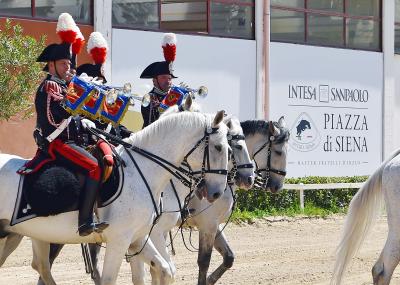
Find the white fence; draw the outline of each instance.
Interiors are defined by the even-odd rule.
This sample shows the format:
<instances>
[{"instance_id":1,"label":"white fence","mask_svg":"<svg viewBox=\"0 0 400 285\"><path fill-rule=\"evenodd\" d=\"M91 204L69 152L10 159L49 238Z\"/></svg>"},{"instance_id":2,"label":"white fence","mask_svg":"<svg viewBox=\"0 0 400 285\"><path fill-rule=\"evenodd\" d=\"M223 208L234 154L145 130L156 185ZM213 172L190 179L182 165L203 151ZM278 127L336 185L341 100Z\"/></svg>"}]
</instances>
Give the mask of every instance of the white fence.
<instances>
[{"instance_id":1,"label":"white fence","mask_svg":"<svg viewBox=\"0 0 400 285\"><path fill-rule=\"evenodd\" d=\"M363 184L364 183L338 183L316 184L305 184L302 183L298 184L284 184L283 189L290 190L297 190L299 191L300 199L300 206L301 210L304 210L304 191L307 190L331 189L356 189L360 188Z\"/></svg>"}]
</instances>

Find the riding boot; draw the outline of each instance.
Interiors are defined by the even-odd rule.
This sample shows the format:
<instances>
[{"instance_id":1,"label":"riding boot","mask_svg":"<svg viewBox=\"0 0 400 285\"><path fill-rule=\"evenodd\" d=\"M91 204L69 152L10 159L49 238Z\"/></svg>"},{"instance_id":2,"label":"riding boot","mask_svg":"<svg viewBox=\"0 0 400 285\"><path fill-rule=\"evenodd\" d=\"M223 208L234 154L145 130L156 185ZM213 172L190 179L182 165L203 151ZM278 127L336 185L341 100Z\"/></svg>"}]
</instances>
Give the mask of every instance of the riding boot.
<instances>
[{"instance_id":1,"label":"riding boot","mask_svg":"<svg viewBox=\"0 0 400 285\"><path fill-rule=\"evenodd\" d=\"M93 208L97 195L99 184L99 182L89 178L86 178L85 188L80 195L79 208L79 223L78 230L80 236L86 236L90 234L94 231L100 233L109 225L103 222L101 223L95 223L93 220Z\"/></svg>"}]
</instances>

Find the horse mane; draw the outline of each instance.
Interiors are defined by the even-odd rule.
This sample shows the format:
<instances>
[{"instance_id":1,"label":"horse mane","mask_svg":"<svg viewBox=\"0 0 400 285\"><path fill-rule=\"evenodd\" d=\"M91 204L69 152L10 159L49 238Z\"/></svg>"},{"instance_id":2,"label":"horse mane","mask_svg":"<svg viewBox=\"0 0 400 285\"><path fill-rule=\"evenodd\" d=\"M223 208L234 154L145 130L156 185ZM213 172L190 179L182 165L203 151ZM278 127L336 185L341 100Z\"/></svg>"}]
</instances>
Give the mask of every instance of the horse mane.
<instances>
[{"instance_id":1,"label":"horse mane","mask_svg":"<svg viewBox=\"0 0 400 285\"><path fill-rule=\"evenodd\" d=\"M160 117L161 118L165 116L170 116L168 115L176 113L180 112L179 107L178 105L173 105L163 112ZM201 106L195 102L192 102L192 104L190 108L190 110L185 110L183 111L196 112L201 112Z\"/></svg>"},{"instance_id":2,"label":"horse mane","mask_svg":"<svg viewBox=\"0 0 400 285\"><path fill-rule=\"evenodd\" d=\"M161 117L160 119L149 125L143 129L135 133L131 134L130 137L125 139L125 141L132 144L138 147L145 147L151 145L156 137L160 139L165 137L170 134L172 130L180 130L183 132L192 129L196 129L201 128L205 130L207 126L211 126L214 117L210 114L195 113L189 112L178 112L180 113L170 114L170 115ZM226 136L226 131L224 135L219 129L218 134Z\"/></svg>"},{"instance_id":3,"label":"horse mane","mask_svg":"<svg viewBox=\"0 0 400 285\"><path fill-rule=\"evenodd\" d=\"M270 135L269 132L269 121L263 120L246 120L248 121L240 122L243 132L245 136L259 134L266 136ZM280 130L279 136L275 137L274 143L279 144L284 142L288 140L289 138L290 133L288 129L281 126L276 121L272 121L273 125Z\"/></svg>"}]
</instances>

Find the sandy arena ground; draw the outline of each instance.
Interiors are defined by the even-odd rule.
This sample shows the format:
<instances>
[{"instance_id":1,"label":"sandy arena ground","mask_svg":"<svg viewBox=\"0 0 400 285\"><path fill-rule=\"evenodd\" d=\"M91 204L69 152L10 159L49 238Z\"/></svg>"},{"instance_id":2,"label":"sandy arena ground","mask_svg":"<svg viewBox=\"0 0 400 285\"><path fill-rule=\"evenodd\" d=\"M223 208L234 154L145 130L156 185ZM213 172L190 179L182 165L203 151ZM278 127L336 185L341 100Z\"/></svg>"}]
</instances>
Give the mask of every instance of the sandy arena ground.
<instances>
[{"instance_id":1,"label":"sandy arena ground","mask_svg":"<svg viewBox=\"0 0 400 285\"><path fill-rule=\"evenodd\" d=\"M252 285L257 284L282 284L286 285L305 284L329 284L334 258L333 253L339 239L344 219L340 217L332 217L327 219L289 218L276 217L257 221L252 225L229 225L225 231L236 256L233 268L224 275L218 284ZM373 284L370 271L382 248L386 239L387 229L386 217L382 217L378 222L362 247L351 268L347 273L344 284ZM29 239L25 238L19 247L9 258L0 270L0 285L9 284L18 285L36 284L37 274L30 266L31 258L31 245ZM93 284L89 276L85 274L79 245L68 245L63 251L53 268L52 272L58 284ZM177 275L175 284L196 284L197 273L196 254L187 251L184 247L181 240L177 239L175 243L177 254L174 258L177 268ZM130 266L123 261L117 284L132 284L130 280ZM216 268L221 259L218 254L213 254L211 268ZM400 271L396 270L391 284L400 284Z\"/></svg>"}]
</instances>

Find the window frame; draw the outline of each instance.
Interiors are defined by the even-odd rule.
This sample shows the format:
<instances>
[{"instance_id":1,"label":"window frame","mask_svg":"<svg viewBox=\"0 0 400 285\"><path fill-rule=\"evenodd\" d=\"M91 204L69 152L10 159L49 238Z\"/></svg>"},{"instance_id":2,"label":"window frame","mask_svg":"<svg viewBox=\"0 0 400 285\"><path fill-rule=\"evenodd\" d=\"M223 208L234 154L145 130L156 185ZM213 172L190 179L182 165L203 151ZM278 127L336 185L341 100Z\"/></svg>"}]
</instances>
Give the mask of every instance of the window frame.
<instances>
[{"instance_id":1,"label":"window frame","mask_svg":"<svg viewBox=\"0 0 400 285\"><path fill-rule=\"evenodd\" d=\"M14 15L2 14L0 11L0 17L3 18L19 19L28 20L37 20L47 22L56 22L59 20L57 19L52 19L40 17L36 17L36 0L31 0L31 16L26 16ZM80 20L74 21L78 24L85 25L94 25L94 0L89 0L89 7L90 11L89 16L89 22L85 22L79 21Z\"/></svg>"},{"instance_id":2,"label":"window frame","mask_svg":"<svg viewBox=\"0 0 400 285\"><path fill-rule=\"evenodd\" d=\"M308 0L304 0L304 6L303 8L278 5L270 5L271 14L272 16L272 9L284 11L290 11L302 13L304 14L304 42L300 42L287 40L273 40L271 34L271 42L279 42L300 44L314 46L320 46L345 49L360 50L382 52L382 0L379 0L379 4L380 8L378 17L373 16L369 16L351 15L346 11L347 5L348 0L343 0L343 12L336 12L323 10L313 9L307 8ZM308 15L313 15L338 17L342 18L343 24L342 39L343 37L343 45L328 45L317 43L310 43L308 40L308 33L309 29L308 22ZM346 36L348 28L347 23L347 19L362 20L371 20L378 23L379 27L379 37L378 35L379 43L377 49L372 49L349 47L347 41Z\"/></svg>"},{"instance_id":3,"label":"window frame","mask_svg":"<svg viewBox=\"0 0 400 285\"><path fill-rule=\"evenodd\" d=\"M112 28L132 30L146 31L165 32L175 32L181 34L212 37L225 38L239 39L246 40L255 40L255 0L250 3L245 2L241 0L206 0L206 26L207 32L191 32L175 30L163 29L161 27L162 11L161 7L162 5L161 0L157 0L158 4L158 27L156 28L136 27L132 27L127 25L119 24L112 24ZM246 6L253 7L252 19L254 23L252 37L250 38L246 38L238 36L231 36L218 33L210 33L211 23L211 2L217 3L228 4L232 4L242 6Z\"/></svg>"},{"instance_id":4,"label":"window frame","mask_svg":"<svg viewBox=\"0 0 400 285\"><path fill-rule=\"evenodd\" d=\"M396 37L395 39L396 33L396 28L397 26L400 30L400 21L398 22L396 22L396 7L395 5L395 13L394 28L394 54L400 55L400 47L399 46L399 50L397 53L396 50ZM396 5L396 2L394 4Z\"/></svg>"}]
</instances>

